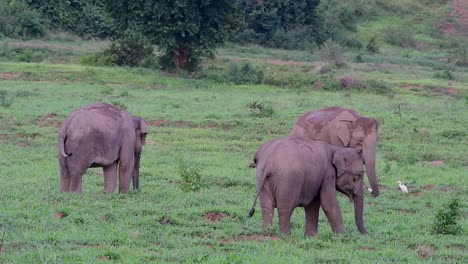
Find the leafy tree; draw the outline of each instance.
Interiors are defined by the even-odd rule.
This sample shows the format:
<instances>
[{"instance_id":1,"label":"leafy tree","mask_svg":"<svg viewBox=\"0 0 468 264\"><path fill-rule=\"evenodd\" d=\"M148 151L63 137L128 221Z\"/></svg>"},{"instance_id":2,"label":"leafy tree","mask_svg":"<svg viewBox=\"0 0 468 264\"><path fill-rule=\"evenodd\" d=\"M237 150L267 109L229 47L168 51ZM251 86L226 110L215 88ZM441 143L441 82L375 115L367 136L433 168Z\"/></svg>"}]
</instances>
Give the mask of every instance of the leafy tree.
<instances>
[{"instance_id":1,"label":"leafy tree","mask_svg":"<svg viewBox=\"0 0 468 264\"><path fill-rule=\"evenodd\" d=\"M32 9L21 0L13 1L6 1L0 0L0 37L3 35L8 37L25 39L32 38L40 37L45 35L45 22L37 11Z\"/></svg>"},{"instance_id":2,"label":"leafy tree","mask_svg":"<svg viewBox=\"0 0 468 264\"><path fill-rule=\"evenodd\" d=\"M82 37L88 38L91 37L96 37L103 38L111 36L113 34L112 21L105 8L105 2L100 0L69 0L65 1L47 0L24 0L28 5L42 13L44 17L50 20L52 30L53 29L60 29L72 32Z\"/></svg>"},{"instance_id":3,"label":"leafy tree","mask_svg":"<svg viewBox=\"0 0 468 264\"><path fill-rule=\"evenodd\" d=\"M163 54L160 61L163 67L170 68L177 68L190 70L196 67L201 57L212 55L215 48L229 39L239 26L240 22L236 6L228 0L184 0L164 1L142 0L129 1L125 0L107 0L109 12L115 20L120 32L131 30L139 31L148 38L162 50Z\"/></svg>"},{"instance_id":4,"label":"leafy tree","mask_svg":"<svg viewBox=\"0 0 468 264\"><path fill-rule=\"evenodd\" d=\"M246 40L253 41L259 44L280 47L284 44L276 43L279 35L284 35L288 36L289 32L299 31L305 33L301 39L313 38L315 33L314 28L317 23L315 11L320 0L271 0L267 1L249 0L237 0L237 4L244 16L245 23L240 33L234 41L242 43ZM304 30L304 28L310 28L310 30ZM289 41L294 41L297 39L292 39Z\"/></svg>"}]
</instances>

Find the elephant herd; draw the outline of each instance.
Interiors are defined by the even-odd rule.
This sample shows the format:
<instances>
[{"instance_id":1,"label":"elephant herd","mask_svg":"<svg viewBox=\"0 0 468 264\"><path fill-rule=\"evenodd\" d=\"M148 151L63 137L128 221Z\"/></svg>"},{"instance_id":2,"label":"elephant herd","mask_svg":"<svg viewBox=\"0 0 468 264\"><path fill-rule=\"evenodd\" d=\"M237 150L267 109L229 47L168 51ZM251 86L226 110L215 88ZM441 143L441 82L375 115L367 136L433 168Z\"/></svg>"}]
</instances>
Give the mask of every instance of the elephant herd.
<instances>
[{"instance_id":1,"label":"elephant herd","mask_svg":"<svg viewBox=\"0 0 468 264\"><path fill-rule=\"evenodd\" d=\"M378 136L378 125L375 119L361 116L355 111L335 106L306 113L300 117L293 127L290 136L271 140L261 145L255 153L251 167L256 167L258 192L249 216L253 216L256 200L260 200L264 229L272 224L275 207L278 213L280 229L283 234L290 234L290 219L295 207L304 207L306 220L305 235L315 235L317 232L320 206L324 212L333 231L337 233L345 232L341 212L336 195L336 191L343 192L354 204L356 226L361 234L368 234L363 222L363 177L364 163L374 198L379 195L375 165ZM110 193L114 191L118 182L120 194L128 192L131 179L134 189L139 189L139 172L141 152L148 130L144 119L108 104L100 102L80 108L72 112L62 125L59 131L60 192L82 192L82 176L88 167L102 167L104 174L104 191Z\"/></svg>"}]
</instances>

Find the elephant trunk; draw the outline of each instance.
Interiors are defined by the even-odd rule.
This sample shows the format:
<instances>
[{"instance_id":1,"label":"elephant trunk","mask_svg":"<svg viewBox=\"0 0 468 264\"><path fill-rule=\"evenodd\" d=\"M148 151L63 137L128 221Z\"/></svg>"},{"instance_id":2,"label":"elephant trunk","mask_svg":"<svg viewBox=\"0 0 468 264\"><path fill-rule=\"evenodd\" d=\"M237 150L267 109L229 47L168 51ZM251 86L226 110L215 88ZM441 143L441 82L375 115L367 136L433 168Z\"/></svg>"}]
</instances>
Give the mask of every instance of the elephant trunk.
<instances>
[{"instance_id":1,"label":"elephant trunk","mask_svg":"<svg viewBox=\"0 0 468 264\"><path fill-rule=\"evenodd\" d=\"M363 199L364 195L361 187L361 191L355 194L354 197L354 202L355 220L358 230L362 235L367 235L368 233L365 227L364 228L363 215Z\"/></svg>"},{"instance_id":2,"label":"elephant trunk","mask_svg":"<svg viewBox=\"0 0 468 264\"><path fill-rule=\"evenodd\" d=\"M140 171L139 173L140 165L140 155L139 153L135 153L135 160L134 167L132 175L132 179L133 187L134 190L138 190L139 188L139 181Z\"/></svg>"},{"instance_id":3,"label":"elephant trunk","mask_svg":"<svg viewBox=\"0 0 468 264\"><path fill-rule=\"evenodd\" d=\"M368 145L364 145L363 152L363 156L365 163L366 171L371 188L373 197L375 197L379 196L379 187L377 181L376 172L376 168L375 164L376 160L376 142Z\"/></svg>"}]
</instances>

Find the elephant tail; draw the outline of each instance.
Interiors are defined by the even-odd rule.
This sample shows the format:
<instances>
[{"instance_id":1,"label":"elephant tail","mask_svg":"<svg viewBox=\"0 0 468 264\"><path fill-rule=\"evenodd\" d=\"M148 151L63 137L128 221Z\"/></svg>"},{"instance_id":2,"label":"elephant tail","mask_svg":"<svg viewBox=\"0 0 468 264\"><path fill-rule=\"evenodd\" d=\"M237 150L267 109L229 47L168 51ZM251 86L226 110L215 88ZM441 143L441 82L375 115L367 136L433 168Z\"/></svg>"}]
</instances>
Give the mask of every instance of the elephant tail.
<instances>
[{"instance_id":1,"label":"elephant tail","mask_svg":"<svg viewBox=\"0 0 468 264\"><path fill-rule=\"evenodd\" d=\"M59 135L59 151L62 156L66 158L72 155L71 153L66 153L65 148L65 143L67 136L68 122L67 122L60 128Z\"/></svg>"},{"instance_id":2,"label":"elephant tail","mask_svg":"<svg viewBox=\"0 0 468 264\"><path fill-rule=\"evenodd\" d=\"M259 196L265 182L266 178L268 178L270 175L269 171L268 173L262 173L262 175L259 175L262 177L259 182L258 189L254 202L251 209L250 210L248 214L249 219L250 218L254 215L255 211L256 202L257 202ZM264 177L261 176L265 175L264 176Z\"/></svg>"}]
</instances>

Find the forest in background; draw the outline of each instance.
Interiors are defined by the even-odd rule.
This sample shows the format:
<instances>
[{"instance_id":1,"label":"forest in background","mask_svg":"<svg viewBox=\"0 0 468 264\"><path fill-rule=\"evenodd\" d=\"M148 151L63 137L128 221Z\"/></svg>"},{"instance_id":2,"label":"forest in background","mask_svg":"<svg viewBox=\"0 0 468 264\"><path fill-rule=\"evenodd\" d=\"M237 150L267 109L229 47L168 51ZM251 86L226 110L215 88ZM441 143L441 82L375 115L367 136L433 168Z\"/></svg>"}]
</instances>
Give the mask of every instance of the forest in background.
<instances>
[{"instance_id":1,"label":"forest in background","mask_svg":"<svg viewBox=\"0 0 468 264\"><path fill-rule=\"evenodd\" d=\"M0 5L0 38L7 38L24 40L46 38L55 32L66 32L84 39L108 39L114 41L100 56L95 58L95 64L108 65L147 66L169 69L180 68L192 71L199 66L201 58L212 57L215 49L230 42L236 45L256 45L271 48L312 51L319 49L328 41L343 48L365 53L378 53L380 46L385 45L416 50L432 47L446 50L451 61L464 66L468 65L466 42L467 31L466 22L453 15L452 1L443 0L396 1L368 0L341 1L337 0L280 0L266 1L248 0L226 1L180 0L167 3L163 1L107 1L85 0L56 1L48 0L17 0L13 1L1 0ZM382 21L383 24L371 30L359 26L371 21ZM392 23L397 18L403 18L404 23Z\"/></svg>"}]
</instances>

